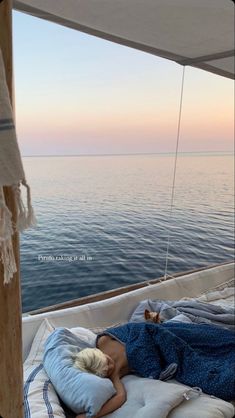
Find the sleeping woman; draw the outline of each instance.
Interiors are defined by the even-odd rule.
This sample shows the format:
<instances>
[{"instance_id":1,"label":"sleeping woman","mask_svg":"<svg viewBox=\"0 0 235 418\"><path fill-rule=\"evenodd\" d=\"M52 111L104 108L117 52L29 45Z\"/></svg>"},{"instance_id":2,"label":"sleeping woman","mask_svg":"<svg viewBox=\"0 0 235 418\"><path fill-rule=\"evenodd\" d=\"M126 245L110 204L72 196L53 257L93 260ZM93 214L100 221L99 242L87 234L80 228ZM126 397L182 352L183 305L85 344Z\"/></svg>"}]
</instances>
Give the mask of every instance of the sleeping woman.
<instances>
[{"instance_id":1,"label":"sleeping woman","mask_svg":"<svg viewBox=\"0 0 235 418\"><path fill-rule=\"evenodd\" d=\"M117 327L108 329L97 336L96 349L90 349L90 354L84 350L77 354L76 362L79 368L111 379L116 390L116 394L104 405L95 418L101 417L119 408L126 401L126 393L120 378L127 374L132 373L145 378L160 379L174 378L179 382L192 387L200 387L202 391L208 394L230 401L235 399L235 379L234 375L235 365L235 336L233 332L218 327L205 324L201 325L169 322L164 324L142 323L130 323ZM76 418L86 417L83 413Z\"/></svg>"}]
</instances>

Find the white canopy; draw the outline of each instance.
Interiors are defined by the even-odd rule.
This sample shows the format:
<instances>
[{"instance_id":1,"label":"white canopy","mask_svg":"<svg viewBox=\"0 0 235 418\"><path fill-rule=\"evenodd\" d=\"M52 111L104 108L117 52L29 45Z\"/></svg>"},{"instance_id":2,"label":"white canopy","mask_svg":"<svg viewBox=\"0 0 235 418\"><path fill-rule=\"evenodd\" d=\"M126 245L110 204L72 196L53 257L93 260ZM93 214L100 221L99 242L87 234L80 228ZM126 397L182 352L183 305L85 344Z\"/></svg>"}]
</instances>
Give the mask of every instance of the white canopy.
<instances>
[{"instance_id":1,"label":"white canopy","mask_svg":"<svg viewBox=\"0 0 235 418\"><path fill-rule=\"evenodd\" d=\"M21 0L13 0L14 9L99 37L114 42L134 48L172 60L184 65L190 65L230 78L234 78L234 3L230 0Z\"/></svg>"}]
</instances>

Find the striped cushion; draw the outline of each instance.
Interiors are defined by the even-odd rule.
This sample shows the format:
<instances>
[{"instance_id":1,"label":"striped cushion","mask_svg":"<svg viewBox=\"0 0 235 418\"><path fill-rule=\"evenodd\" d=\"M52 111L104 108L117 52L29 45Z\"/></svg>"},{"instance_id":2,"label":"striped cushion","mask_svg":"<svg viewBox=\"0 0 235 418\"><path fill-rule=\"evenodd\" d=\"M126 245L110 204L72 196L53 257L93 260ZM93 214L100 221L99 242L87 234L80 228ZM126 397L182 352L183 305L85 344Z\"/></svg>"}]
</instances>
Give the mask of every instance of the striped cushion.
<instances>
[{"instance_id":1,"label":"striped cushion","mask_svg":"<svg viewBox=\"0 0 235 418\"><path fill-rule=\"evenodd\" d=\"M61 406L57 395L44 369L42 364L38 364L40 365L28 367L24 377L25 377L24 394L24 398L25 418L65 418L64 412Z\"/></svg>"},{"instance_id":2,"label":"striped cushion","mask_svg":"<svg viewBox=\"0 0 235 418\"><path fill-rule=\"evenodd\" d=\"M54 329L48 321L44 320L40 326L36 334L29 354L24 364L24 398L25 418L65 418L64 412L61 406L57 395L43 367L42 362L45 341Z\"/></svg>"}]
</instances>

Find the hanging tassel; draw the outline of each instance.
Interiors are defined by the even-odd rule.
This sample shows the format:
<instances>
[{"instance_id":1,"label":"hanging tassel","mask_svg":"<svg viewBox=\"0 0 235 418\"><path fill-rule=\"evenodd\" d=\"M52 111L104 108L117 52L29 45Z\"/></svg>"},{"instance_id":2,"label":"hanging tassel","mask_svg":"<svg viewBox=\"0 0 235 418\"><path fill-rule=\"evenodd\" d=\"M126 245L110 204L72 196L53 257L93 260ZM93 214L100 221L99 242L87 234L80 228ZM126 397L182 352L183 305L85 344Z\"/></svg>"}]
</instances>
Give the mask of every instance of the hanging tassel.
<instances>
[{"instance_id":1,"label":"hanging tassel","mask_svg":"<svg viewBox=\"0 0 235 418\"><path fill-rule=\"evenodd\" d=\"M0 187L0 243L9 239L10 239L13 233L12 221L12 217L11 213L6 205L2 187Z\"/></svg>"},{"instance_id":2,"label":"hanging tassel","mask_svg":"<svg viewBox=\"0 0 235 418\"><path fill-rule=\"evenodd\" d=\"M0 260L2 261L4 268L4 284L9 283L13 277L14 274L17 270L14 254L12 243L12 235L17 231L21 232L22 231L30 226L36 225L36 221L33 210L31 202L31 196L30 189L28 185L24 179L21 183L27 188L27 206L24 205L21 194L20 184L12 186L15 197L17 216L16 224L13 224L12 219L12 215L6 204L2 186L0 189Z\"/></svg>"},{"instance_id":3,"label":"hanging tassel","mask_svg":"<svg viewBox=\"0 0 235 418\"><path fill-rule=\"evenodd\" d=\"M17 270L12 244L12 236L13 234L12 217L11 213L6 205L2 186L0 189L0 251L1 251L0 255L0 259L4 267L4 284L8 284Z\"/></svg>"},{"instance_id":4,"label":"hanging tassel","mask_svg":"<svg viewBox=\"0 0 235 418\"><path fill-rule=\"evenodd\" d=\"M11 238L1 243L1 260L3 264L4 268L4 284L6 284L10 283L10 282L13 277L14 273L16 273L17 269L12 245L12 241Z\"/></svg>"},{"instance_id":5,"label":"hanging tassel","mask_svg":"<svg viewBox=\"0 0 235 418\"><path fill-rule=\"evenodd\" d=\"M30 188L27 183L25 179L20 183L26 187L27 193L27 206L26 208L23 202L21 193L20 184L16 185L13 186L14 191L15 195L18 214L16 226L16 230L20 232L21 232L31 226L35 226L36 224L36 220L31 202L31 197Z\"/></svg>"},{"instance_id":6,"label":"hanging tassel","mask_svg":"<svg viewBox=\"0 0 235 418\"><path fill-rule=\"evenodd\" d=\"M22 184L26 187L27 191L27 207L28 211L27 218L27 224L26 228L32 226L36 226L37 223L36 219L32 205L31 200L31 192L30 188L25 179L22 182Z\"/></svg>"},{"instance_id":7,"label":"hanging tassel","mask_svg":"<svg viewBox=\"0 0 235 418\"><path fill-rule=\"evenodd\" d=\"M13 186L12 187L14 192L16 205L17 213L17 218L15 228L17 231L21 231L25 229L26 227L26 210L22 199L21 196L20 184L18 184Z\"/></svg>"}]
</instances>

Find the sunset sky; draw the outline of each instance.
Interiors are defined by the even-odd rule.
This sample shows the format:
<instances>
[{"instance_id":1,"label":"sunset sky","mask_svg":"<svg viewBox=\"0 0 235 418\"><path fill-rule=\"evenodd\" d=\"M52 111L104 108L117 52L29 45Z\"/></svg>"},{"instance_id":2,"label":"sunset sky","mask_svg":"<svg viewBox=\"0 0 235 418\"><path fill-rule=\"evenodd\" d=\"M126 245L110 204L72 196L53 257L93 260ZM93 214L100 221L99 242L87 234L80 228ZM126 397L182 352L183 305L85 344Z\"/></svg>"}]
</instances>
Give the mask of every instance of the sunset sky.
<instances>
[{"instance_id":1,"label":"sunset sky","mask_svg":"<svg viewBox=\"0 0 235 418\"><path fill-rule=\"evenodd\" d=\"M13 20L13 34L17 132L22 155L61 155L171 152L175 150L182 72L182 67L172 62L157 57L106 41L54 24L19 13L14 11ZM181 152L210 151L233 151L233 81L198 69L186 68L185 79L180 148Z\"/></svg>"}]
</instances>

